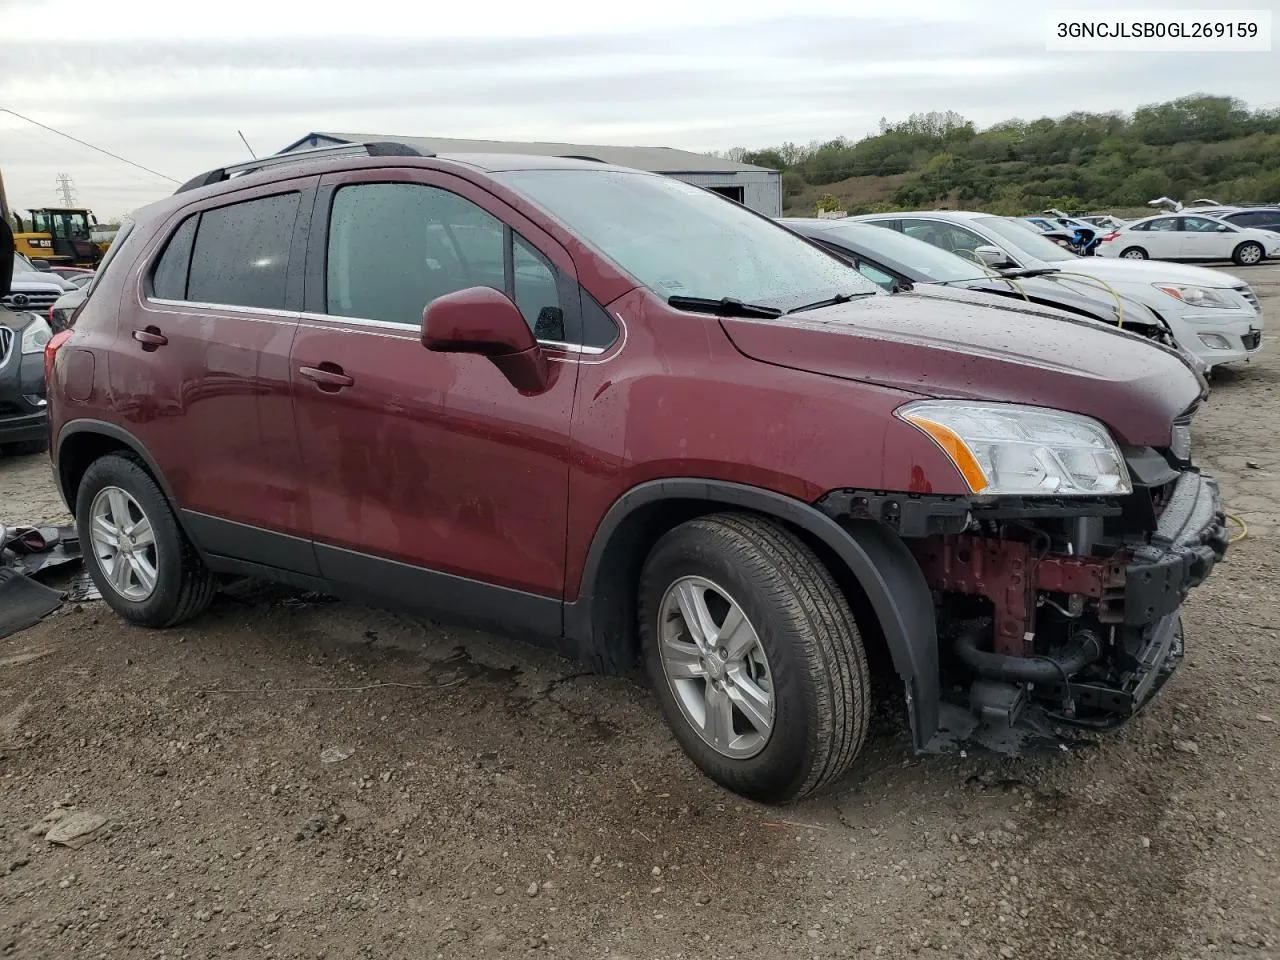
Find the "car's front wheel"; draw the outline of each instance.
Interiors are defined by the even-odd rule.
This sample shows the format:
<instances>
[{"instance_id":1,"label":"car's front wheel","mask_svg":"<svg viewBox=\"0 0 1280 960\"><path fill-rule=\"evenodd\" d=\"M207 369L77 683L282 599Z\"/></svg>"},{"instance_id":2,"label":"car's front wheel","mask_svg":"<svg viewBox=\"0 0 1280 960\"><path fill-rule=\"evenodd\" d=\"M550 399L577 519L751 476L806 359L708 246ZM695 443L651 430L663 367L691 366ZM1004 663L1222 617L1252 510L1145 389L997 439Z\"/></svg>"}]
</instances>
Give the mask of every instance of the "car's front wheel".
<instances>
[{"instance_id":1,"label":"car's front wheel","mask_svg":"<svg viewBox=\"0 0 1280 960\"><path fill-rule=\"evenodd\" d=\"M1247 241L1237 246L1232 257L1233 261L1238 265L1253 265L1262 261L1265 257L1265 251L1260 243L1252 241Z\"/></svg>"},{"instance_id":2,"label":"car's front wheel","mask_svg":"<svg viewBox=\"0 0 1280 960\"><path fill-rule=\"evenodd\" d=\"M86 471L76 494L76 522L88 571L104 600L121 616L144 627L167 627L189 619L206 609L215 592L216 582L181 529L173 511L157 483L135 459L113 453L96 460Z\"/></svg>"},{"instance_id":3,"label":"car's front wheel","mask_svg":"<svg viewBox=\"0 0 1280 960\"><path fill-rule=\"evenodd\" d=\"M752 515L718 514L689 521L662 536L645 562L639 593L640 628L647 671L666 719L683 749L709 777L735 792L766 802L791 801L832 783L849 771L865 738L869 712L869 681L863 642L848 603L827 568L806 544L780 524Z\"/></svg>"},{"instance_id":4,"label":"car's front wheel","mask_svg":"<svg viewBox=\"0 0 1280 960\"><path fill-rule=\"evenodd\" d=\"M1148 259L1148 255L1144 248L1136 246L1125 248L1121 253L1120 258L1129 259L1143 260Z\"/></svg>"}]
</instances>

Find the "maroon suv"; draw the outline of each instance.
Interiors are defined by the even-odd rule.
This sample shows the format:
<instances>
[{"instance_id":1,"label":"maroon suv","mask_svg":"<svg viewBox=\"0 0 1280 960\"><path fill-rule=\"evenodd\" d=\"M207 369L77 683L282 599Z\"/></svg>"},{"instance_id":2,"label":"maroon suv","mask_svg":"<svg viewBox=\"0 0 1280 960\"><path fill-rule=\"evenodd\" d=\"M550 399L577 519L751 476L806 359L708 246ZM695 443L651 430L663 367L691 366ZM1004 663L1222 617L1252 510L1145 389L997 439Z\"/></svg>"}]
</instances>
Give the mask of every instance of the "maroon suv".
<instances>
[{"instance_id":1,"label":"maroon suv","mask_svg":"<svg viewBox=\"0 0 1280 960\"><path fill-rule=\"evenodd\" d=\"M674 735L708 776L764 801L796 798L839 778L852 766L868 730L868 651L884 650L904 684L915 748L933 752L971 740L1004 748L1117 724L1140 710L1182 659L1181 603L1226 551L1217 486L1191 466L1189 424L1205 385L1173 352L1130 334L991 306L882 292L820 248L729 200L675 180L579 159L429 155L381 143L283 156L204 174L126 223L70 329L54 338L47 355L55 470L101 593L123 618L161 628L200 614L221 577L245 575L468 620L542 639L602 670L624 670L641 657Z\"/></svg>"}]
</instances>

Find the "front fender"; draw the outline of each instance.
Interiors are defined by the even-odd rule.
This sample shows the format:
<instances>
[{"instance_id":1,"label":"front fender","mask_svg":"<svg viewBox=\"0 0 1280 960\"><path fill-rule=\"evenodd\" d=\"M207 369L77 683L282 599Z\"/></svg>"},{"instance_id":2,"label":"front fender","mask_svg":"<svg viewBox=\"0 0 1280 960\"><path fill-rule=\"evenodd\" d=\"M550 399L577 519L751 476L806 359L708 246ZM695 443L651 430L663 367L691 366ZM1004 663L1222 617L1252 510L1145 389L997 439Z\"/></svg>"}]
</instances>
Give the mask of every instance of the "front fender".
<instances>
[{"instance_id":1,"label":"front fender","mask_svg":"<svg viewBox=\"0 0 1280 960\"><path fill-rule=\"evenodd\" d=\"M620 583L611 583L601 576L612 539L626 529L627 518L649 505L665 500L699 503L701 510L741 509L776 518L802 530L825 544L845 565L866 594L886 640L894 666L903 681L915 747L922 750L938 729L940 692L937 631L932 594L915 559L902 540L888 528L871 521L856 521L843 525L807 503L769 490L729 482L694 478L674 478L645 482L627 491L610 508L598 526L587 555L579 598L565 606L565 635L573 641L583 661L617 667L620 634L628 629L627 617L634 619L634 610L618 615Z\"/></svg>"}]
</instances>

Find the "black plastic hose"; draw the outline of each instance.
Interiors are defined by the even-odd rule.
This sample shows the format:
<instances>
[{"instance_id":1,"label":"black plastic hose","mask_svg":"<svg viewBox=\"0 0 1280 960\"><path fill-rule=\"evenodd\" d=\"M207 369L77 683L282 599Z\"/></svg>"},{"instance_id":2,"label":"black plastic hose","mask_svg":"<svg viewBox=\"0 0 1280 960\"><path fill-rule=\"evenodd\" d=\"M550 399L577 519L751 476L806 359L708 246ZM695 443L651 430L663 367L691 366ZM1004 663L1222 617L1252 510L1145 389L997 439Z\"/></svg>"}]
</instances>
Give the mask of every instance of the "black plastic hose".
<instances>
[{"instance_id":1,"label":"black plastic hose","mask_svg":"<svg viewBox=\"0 0 1280 960\"><path fill-rule=\"evenodd\" d=\"M1103 650L1102 642L1096 633L1087 629L1082 629L1073 634L1066 648L1055 656L1017 657L979 649L979 643L989 629L989 623L983 623L962 632L956 639L955 650L960 659L982 677L1014 683L1054 683L1070 677L1101 657Z\"/></svg>"}]
</instances>

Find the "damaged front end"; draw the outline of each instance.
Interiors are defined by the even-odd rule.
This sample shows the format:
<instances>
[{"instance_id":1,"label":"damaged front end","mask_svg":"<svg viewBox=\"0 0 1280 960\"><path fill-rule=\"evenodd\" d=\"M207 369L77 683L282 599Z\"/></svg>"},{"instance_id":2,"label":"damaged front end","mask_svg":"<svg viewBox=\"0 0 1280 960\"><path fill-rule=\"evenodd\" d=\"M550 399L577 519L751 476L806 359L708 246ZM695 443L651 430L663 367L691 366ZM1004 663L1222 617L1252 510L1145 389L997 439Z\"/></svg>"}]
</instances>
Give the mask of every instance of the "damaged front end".
<instances>
[{"instance_id":1,"label":"damaged front end","mask_svg":"<svg viewBox=\"0 0 1280 960\"><path fill-rule=\"evenodd\" d=\"M936 731L918 731L917 747L940 753L970 742L1011 754L1042 746L1057 747L1077 738L1069 729L1105 730L1121 724L1141 710L1180 664L1184 650L1179 608L1190 589L1202 583L1227 549L1226 525L1217 485L1172 449L1130 448L1123 452L1133 491L1120 496L1045 498L1017 497L973 498L835 491L818 503L821 510L848 525L871 519L894 529L911 550L934 597L938 628L940 699Z\"/></svg>"}]
</instances>

